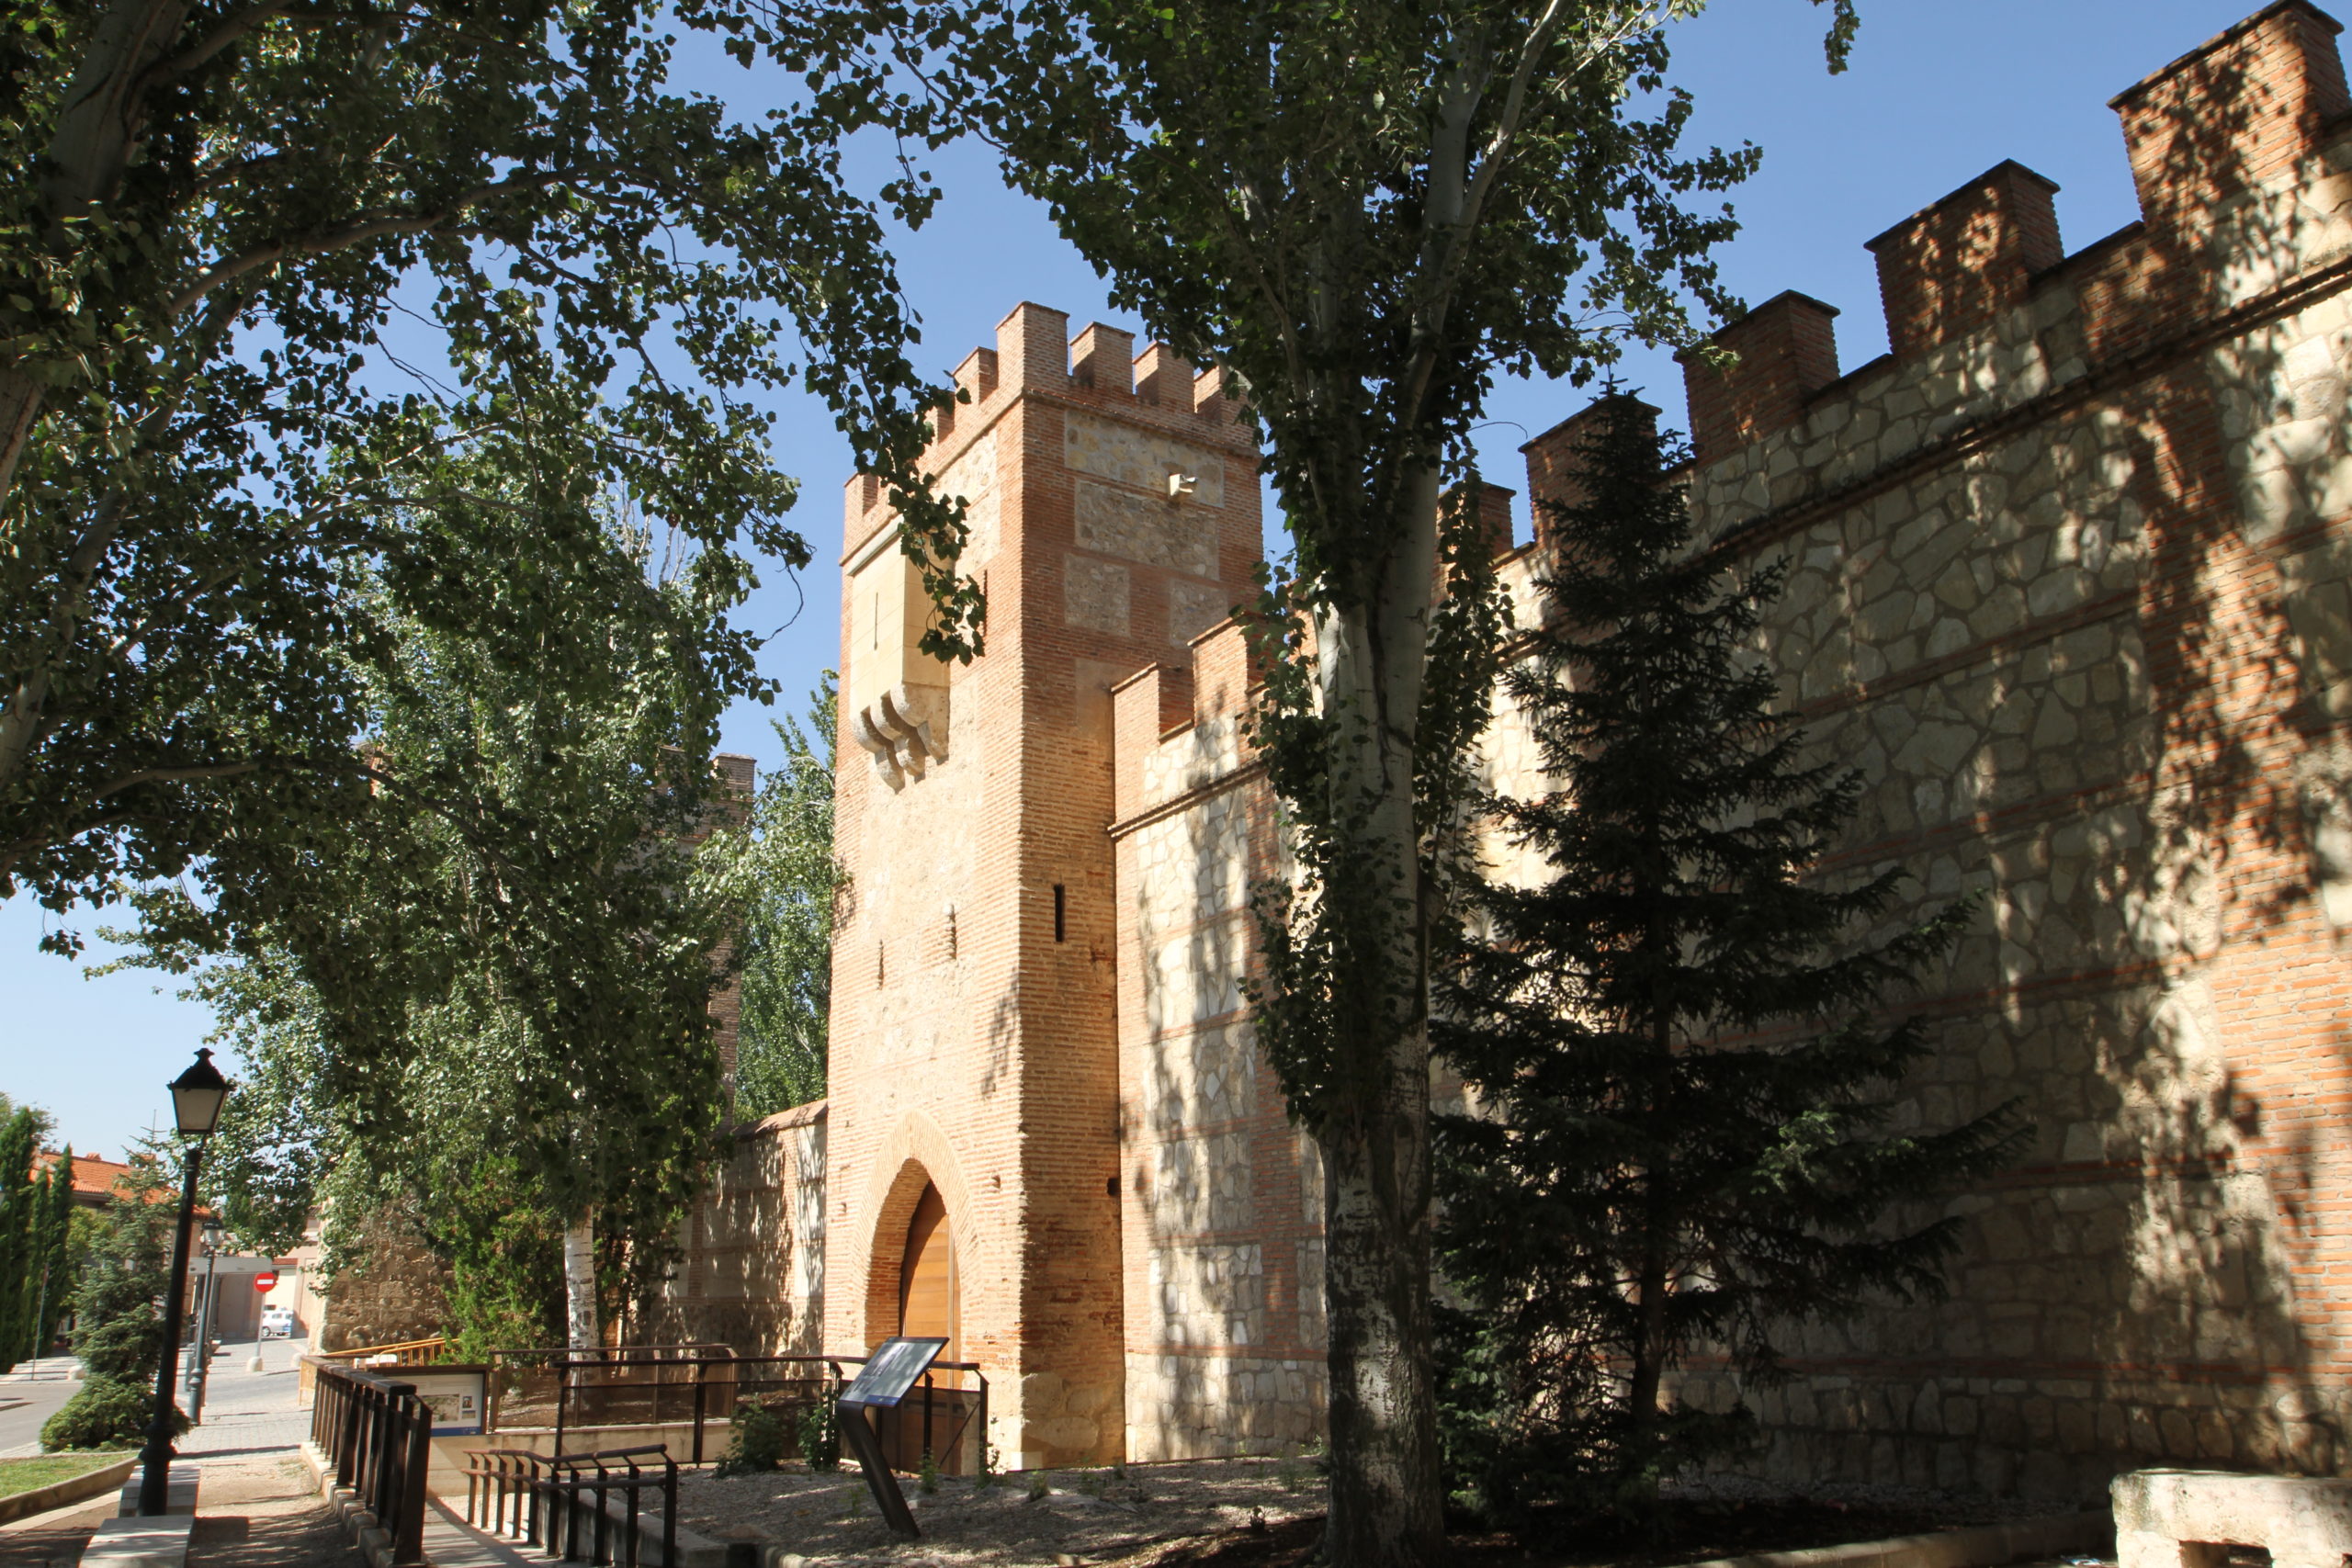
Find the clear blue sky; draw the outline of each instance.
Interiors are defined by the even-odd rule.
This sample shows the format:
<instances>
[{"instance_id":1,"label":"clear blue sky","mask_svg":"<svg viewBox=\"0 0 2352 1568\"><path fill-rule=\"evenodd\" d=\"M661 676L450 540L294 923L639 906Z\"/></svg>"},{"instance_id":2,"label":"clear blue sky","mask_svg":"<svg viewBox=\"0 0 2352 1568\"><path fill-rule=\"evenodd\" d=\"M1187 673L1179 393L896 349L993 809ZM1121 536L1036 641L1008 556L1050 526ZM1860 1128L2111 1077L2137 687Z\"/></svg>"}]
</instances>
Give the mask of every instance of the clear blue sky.
<instances>
[{"instance_id":1,"label":"clear blue sky","mask_svg":"<svg viewBox=\"0 0 2352 1568\"><path fill-rule=\"evenodd\" d=\"M1756 141L1767 154L1761 174L1734 197L1746 231L1724 254L1726 281L1751 302L1793 287L1838 306L1841 361L1849 368L1885 350L1874 277L1863 241L2002 159L2013 157L2060 183L2059 215L2071 251L2137 216L2109 96L2256 8L2251 0L1862 0L1863 28L1850 73L1832 79L1821 68L1822 11L1802 0L1716 0L1713 8L1679 31L1675 78L1697 97L1692 142ZM35 952L45 915L21 898L0 907L0 1092L48 1107L77 1147L114 1153L165 1110L164 1086L207 1033L209 1015L134 972L85 980L78 967ZM932 162L952 194L933 223L899 246L903 278L925 321L919 363L944 377L1014 303L1026 299L1069 311L1074 328L1107 315L1101 283L1033 205L1004 191L977 148ZM820 407L785 400L779 458L806 486L797 516L819 562L797 584L777 568L747 612L759 629L779 628L763 659L795 705L837 656L840 496L848 454ZM1515 447L1579 406L1571 389L1510 382L1499 388L1481 445L1486 477L1516 489L1524 482ZM1626 380L1681 420L1679 373L1665 354L1644 354L1626 367ZM725 743L769 765L780 753L762 709L731 715ZM736 93L741 79L715 74L703 85Z\"/></svg>"}]
</instances>

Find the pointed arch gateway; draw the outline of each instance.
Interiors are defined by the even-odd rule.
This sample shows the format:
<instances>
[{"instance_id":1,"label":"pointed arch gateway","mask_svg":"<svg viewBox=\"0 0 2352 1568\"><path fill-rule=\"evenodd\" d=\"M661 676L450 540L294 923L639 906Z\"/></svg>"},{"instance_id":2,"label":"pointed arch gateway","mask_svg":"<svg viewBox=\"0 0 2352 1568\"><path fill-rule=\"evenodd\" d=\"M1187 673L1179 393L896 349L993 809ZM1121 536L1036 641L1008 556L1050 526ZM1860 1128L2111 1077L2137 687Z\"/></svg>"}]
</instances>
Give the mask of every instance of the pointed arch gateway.
<instances>
[{"instance_id":1,"label":"pointed arch gateway","mask_svg":"<svg viewBox=\"0 0 2352 1568\"><path fill-rule=\"evenodd\" d=\"M952 1218L938 1188L926 1179L906 1224L899 1269L896 1333L901 1337L943 1338L947 1343L937 1359L949 1362L964 1360L960 1280ZM960 1371L936 1371L926 1375L899 1408L876 1414L877 1435L892 1468L911 1472L920 1468L924 1453L933 1452L944 1473L965 1474L976 1469L985 1408Z\"/></svg>"}]
</instances>

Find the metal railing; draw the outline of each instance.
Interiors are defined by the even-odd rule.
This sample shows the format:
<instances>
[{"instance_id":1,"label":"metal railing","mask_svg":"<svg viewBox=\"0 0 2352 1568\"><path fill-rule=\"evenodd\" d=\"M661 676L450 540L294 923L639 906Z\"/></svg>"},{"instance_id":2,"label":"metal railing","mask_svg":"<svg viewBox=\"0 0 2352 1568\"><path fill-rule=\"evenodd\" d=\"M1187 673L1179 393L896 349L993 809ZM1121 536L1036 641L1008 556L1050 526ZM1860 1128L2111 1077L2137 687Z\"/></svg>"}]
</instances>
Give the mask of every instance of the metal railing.
<instances>
[{"instance_id":1,"label":"metal railing","mask_svg":"<svg viewBox=\"0 0 2352 1568\"><path fill-rule=\"evenodd\" d=\"M348 1487L391 1537L394 1564L424 1564L423 1532L430 1460L431 1412L412 1385L368 1371L331 1364L318 1367L311 1438L328 1457L339 1486Z\"/></svg>"},{"instance_id":2,"label":"metal railing","mask_svg":"<svg viewBox=\"0 0 2352 1568\"><path fill-rule=\"evenodd\" d=\"M584 1549L591 1562L641 1568L643 1493L659 1488L662 1499L662 1568L675 1568L678 1464L662 1445L651 1445L553 1458L528 1450L498 1449L468 1450L467 1523L481 1530L544 1548L548 1557L579 1562ZM618 1541L614 1541L610 1496L619 1492L625 1503Z\"/></svg>"},{"instance_id":3,"label":"metal railing","mask_svg":"<svg viewBox=\"0 0 2352 1568\"><path fill-rule=\"evenodd\" d=\"M701 1464L720 1458L727 1439L714 1425L730 1422L740 1403L747 1401L784 1417L788 1457L799 1457L797 1416L804 1409L831 1405L863 1358L797 1354L738 1357L722 1345L692 1345L494 1351L488 1383L487 1432L551 1431L550 1452L562 1454L567 1438L597 1429L684 1427L685 1463ZM925 1451L931 1451L944 1474L974 1475L981 1467L987 1425L988 1386L977 1362L938 1362L896 1411L877 1413L884 1451L895 1468L916 1471Z\"/></svg>"}]
</instances>

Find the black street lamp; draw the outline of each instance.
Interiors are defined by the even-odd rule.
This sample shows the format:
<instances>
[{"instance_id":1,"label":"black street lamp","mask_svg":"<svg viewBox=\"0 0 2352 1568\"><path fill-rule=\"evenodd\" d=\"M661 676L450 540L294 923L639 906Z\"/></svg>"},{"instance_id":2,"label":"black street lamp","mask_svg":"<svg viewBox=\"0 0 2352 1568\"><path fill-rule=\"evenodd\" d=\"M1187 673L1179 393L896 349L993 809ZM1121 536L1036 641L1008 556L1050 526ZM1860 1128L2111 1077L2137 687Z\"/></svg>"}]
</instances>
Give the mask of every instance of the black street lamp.
<instances>
[{"instance_id":1,"label":"black street lamp","mask_svg":"<svg viewBox=\"0 0 2352 1568\"><path fill-rule=\"evenodd\" d=\"M164 1324L164 1341L156 1380L155 1405L144 1452L139 1513L148 1517L164 1515L168 1506L169 1467L173 1453L174 1396L180 1347L180 1322L185 1310L189 1238L198 1170L206 1139L213 1133L230 1084L210 1063L211 1050L198 1049L196 1062L170 1085L178 1134L194 1141L185 1156L183 1190L175 1226Z\"/></svg>"}]
</instances>

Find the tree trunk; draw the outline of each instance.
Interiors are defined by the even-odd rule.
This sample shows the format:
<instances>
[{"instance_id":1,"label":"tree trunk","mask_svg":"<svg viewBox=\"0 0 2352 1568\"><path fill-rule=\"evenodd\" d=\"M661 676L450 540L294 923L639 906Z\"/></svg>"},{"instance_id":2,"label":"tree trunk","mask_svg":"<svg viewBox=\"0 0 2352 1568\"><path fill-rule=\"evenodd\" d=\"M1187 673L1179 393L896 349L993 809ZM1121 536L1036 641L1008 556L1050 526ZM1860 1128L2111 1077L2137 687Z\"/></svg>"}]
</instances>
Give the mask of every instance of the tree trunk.
<instances>
[{"instance_id":1,"label":"tree trunk","mask_svg":"<svg viewBox=\"0 0 2352 1568\"><path fill-rule=\"evenodd\" d=\"M1329 806L1333 822L1344 824L1387 898L1387 913L1371 908L1348 917L1384 920L1379 945L1355 950L1366 971L1333 976L1353 995L1380 998L1386 1006L1366 1014L1382 1037L1364 1040L1339 1108L1317 1128L1326 1164L1326 1305L1329 1332L1330 1493L1324 1557L1348 1568L1418 1568L1438 1562L1444 1543L1431 1355L1427 908L1415 794L1415 740L1423 687L1435 567L1440 476L1427 466L1406 477L1397 539L1363 611L1338 609L1320 617L1316 655L1322 712L1351 728L1332 771Z\"/></svg>"},{"instance_id":2,"label":"tree trunk","mask_svg":"<svg viewBox=\"0 0 2352 1568\"><path fill-rule=\"evenodd\" d=\"M1659 1401L1666 1354L1667 1267L1665 1248L1657 1214L1653 1212L1645 1217L1644 1252L1637 1276L1638 1320L1628 1393L1627 1457L1637 1469L1621 1477L1621 1486L1630 1485L1636 1475L1645 1475L1659 1416ZM1645 1499L1656 1497L1656 1478L1651 1476L1643 1489Z\"/></svg>"},{"instance_id":3,"label":"tree trunk","mask_svg":"<svg viewBox=\"0 0 2352 1568\"><path fill-rule=\"evenodd\" d=\"M1443 1543L1430 1340L1427 1038L1425 1031L1391 1050L1384 1112L1369 1124L1329 1129L1321 1141L1326 1170L1326 1292L1329 1336L1330 1482L1325 1558L1333 1564L1419 1566L1436 1562Z\"/></svg>"},{"instance_id":4,"label":"tree trunk","mask_svg":"<svg viewBox=\"0 0 2352 1568\"><path fill-rule=\"evenodd\" d=\"M564 1241L564 1258L567 1300L567 1345L573 1349L593 1348L600 1343L595 1269L593 1210L582 1210L566 1228Z\"/></svg>"}]
</instances>

